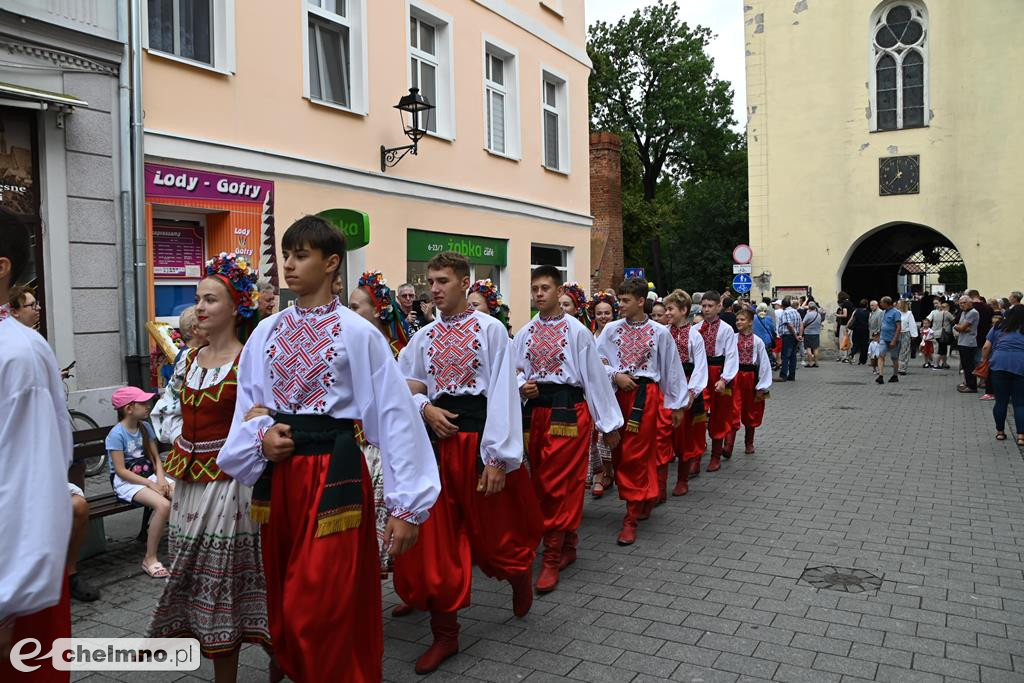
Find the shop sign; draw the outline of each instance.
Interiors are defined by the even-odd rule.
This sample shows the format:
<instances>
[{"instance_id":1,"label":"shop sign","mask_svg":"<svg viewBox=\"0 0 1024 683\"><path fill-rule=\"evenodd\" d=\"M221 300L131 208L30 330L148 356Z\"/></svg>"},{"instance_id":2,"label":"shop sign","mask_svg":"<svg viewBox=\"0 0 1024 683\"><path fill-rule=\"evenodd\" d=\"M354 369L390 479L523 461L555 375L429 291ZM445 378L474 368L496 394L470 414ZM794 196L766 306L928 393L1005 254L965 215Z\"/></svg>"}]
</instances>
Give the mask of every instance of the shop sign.
<instances>
[{"instance_id":1,"label":"shop sign","mask_svg":"<svg viewBox=\"0 0 1024 683\"><path fill-rule=\"evenodd\" d=\"M370 240L369 214L355 210L335 208L322 211L315 215L324 219L340 231L345 237L347 250L352 251L367 246Z\"/></svg>"},{"instance_id":2,"label":"shop sign","mask_svg":"<svg viewBox=\"0 0 1024 683\"><path fill-rule=\"evenodd\" d=\"M194 226L170 226L155 224L153 228L153 273L155 279L179 279L183 278L196 279L201 277L205 251L205 237L201 228Z\"/></svg>"},{"instance_id":3,"label":"shop sign","mask_svg":"<svg viewBox=\"0 0 1024 683\"><path fill-rule=\"evenodd\" d=\"M273 182L264 180L199 170L150 164L145 164L146 197L161 197L181 199L198 199L228 201L257 201L262 203L273 190Z\"/></svg>"},{"instance_id":4,"label":"shop sign","mask_svg":"<svg viewBox=\"0 0 1024 683\"><path fill-rule=\"evenodd\" d=\"M506 266L507 262L507 240L414 230L409 230L407 234L407 260L412 261L428 261L439 253L446 251L454 251L467 257L472 264Z\"/></svg>"}]
</instances>

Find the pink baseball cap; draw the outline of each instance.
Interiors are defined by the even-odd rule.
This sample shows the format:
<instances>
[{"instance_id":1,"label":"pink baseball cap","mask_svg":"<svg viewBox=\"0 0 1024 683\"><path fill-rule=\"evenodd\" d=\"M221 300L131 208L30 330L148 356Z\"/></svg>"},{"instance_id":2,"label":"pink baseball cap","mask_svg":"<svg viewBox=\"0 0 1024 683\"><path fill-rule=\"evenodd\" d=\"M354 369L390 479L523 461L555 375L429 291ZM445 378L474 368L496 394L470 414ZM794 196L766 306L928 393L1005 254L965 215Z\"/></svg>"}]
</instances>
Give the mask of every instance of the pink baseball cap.
<instances>
[{"instance_id":1,"label":"pink baseball cap","mask_svg":"<svg viewBox=\"0 0 1024 683\"><path fill-rule=\"evenodd\" d=\"M126 386L115 391L112 396L112 404L115 409L121 408L131 403L137 403L146 402L152 399L156 395L153 393L148 393L136 387L130 386Z\"/></svg>"}]
</instances>

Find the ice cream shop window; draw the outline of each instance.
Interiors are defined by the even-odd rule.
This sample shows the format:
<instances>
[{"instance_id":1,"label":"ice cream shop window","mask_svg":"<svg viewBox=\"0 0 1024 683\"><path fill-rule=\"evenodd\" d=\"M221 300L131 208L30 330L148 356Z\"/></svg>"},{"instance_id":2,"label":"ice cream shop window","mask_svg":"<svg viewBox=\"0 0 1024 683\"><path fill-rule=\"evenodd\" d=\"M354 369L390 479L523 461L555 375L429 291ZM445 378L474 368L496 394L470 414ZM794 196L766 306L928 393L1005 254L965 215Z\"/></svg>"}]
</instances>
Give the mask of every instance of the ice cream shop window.
<instances>
[{"instance_id":1,"label":"ice cream shop window","mask_svg":"<svg viewBox=\"0 0 1024 683\"><path fill-rule=\"evenodd\" d=\"M181 312L194 304L196 287L202 276L206 255L206 236L204 226L198 222L186 221L155 220L153 227L153 266L155 315L157 320L167 322L176 326Z\"/></svg>"}]
</instances>

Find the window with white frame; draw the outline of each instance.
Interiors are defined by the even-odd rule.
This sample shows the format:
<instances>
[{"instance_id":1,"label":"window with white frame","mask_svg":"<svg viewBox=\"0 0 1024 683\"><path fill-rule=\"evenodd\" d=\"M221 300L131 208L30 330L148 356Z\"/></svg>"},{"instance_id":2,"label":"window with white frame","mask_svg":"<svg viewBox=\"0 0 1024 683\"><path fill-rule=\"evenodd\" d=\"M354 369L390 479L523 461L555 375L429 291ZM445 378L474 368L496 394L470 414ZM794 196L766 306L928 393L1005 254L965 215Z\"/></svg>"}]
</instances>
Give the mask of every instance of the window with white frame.
<instances>
[{"instance_id":1,"label":"window with white frame","mask_svg":"<svg viewBox=\"0 0 1024 683\"><path fill-rule=\"evenodd\" d=\"M485 98L485 145L488 150L496 154L517 158L519 153L519 139L517 91L518 72L517 74L516 54L490 42L485 42L485 66L484 90Z\"/></svg>"},{"instance_id":2,"label":"window with white frame","mask_svg":"<svg viewBox=\"0 0 1024 683\"><path fill-rule=\"evenodd\" d=\"M451 19L423 4L409 3L409 38L410 86L418 88L421 95L425 97L436 107L430 114L427 126L427 131L443 137L453 138L455 133L451 34Z\"/></svg>"},{"instance_id":3,"label":"window with white frame","mask_svg":"<svg viewBox=\"0 0 1024 683\"><path fill-rule=\"evenodd\" d=\"M873 103L873 130L878 131L920 127L928 125L927 80L927 14L922 3L902 1L886 4L877 10L872 19L871 47L873 56L871 78L871 88Z\"/></svg>"},{"instance_id":4,"label":"window with white frame","mask_svg":"<svg viewBox=\"0 0 1024 683\"><path fill-rule=\"evenodd\" d=\"M563 281L569 281L569 248L565 247L553 246L533 243L531 246L531 270L543 265L556 267L562 275Z\"/></svg>"},{"instance_id":5,"label":"window with white frame","mask_svg":"<svg viewBox=\"0 0 1024 683\"><path fill-rule=\"evenodd\" d=\"M542 74L541 92L542 106L542 121L544 166L553 170L568 172L568 145L567 84L566 80L545 70Z\"/></svg>"},{"instance_id":6,"label":"window with white frame","mask_svg":"<svg viewBox=\"0 0 1024 683\"><path fill-rule=\"evenodd\" d=\"M234 72L234 0L147 0L144 6L144 15L147 29L144 35L145 46L150 52L176 58L228 72Z\"/></svg>"},{"instance_id":7,"label":"window with white frame","mask_svg":"<svg viewBox=\"0 0 1024 683\"><path fill-rule=\"evenodd\" d=\"M306 0L306 27L307 95L313 101L327 104L358 113L366 113L365 70L366 66L365 47L364 0Z\"/></svg>"}]
</instances>

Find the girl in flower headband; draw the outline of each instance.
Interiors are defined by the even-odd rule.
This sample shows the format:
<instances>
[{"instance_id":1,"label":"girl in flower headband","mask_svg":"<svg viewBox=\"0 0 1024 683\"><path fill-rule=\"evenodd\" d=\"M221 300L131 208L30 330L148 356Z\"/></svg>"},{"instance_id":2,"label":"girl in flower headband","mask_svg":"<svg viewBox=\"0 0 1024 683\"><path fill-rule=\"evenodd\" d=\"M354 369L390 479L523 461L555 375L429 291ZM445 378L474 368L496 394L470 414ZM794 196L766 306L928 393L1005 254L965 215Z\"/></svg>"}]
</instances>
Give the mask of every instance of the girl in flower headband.
<instances>
[{"instance_id":1,"label":"girl in flower headband","mask_svg":"<svg viewBox=\"0 0 1024 683\"><path fill-rule=\"evenodd\" d=\"M508 315L508 308L504 303L497 287L489 278L472 283L467 298L470 308L486 313L496 318L509 328Z\"/></svg>"},{"instance_id":2,"label":"girl in flower headband","mask_svg":"<svg viewBox=\"0 0 1024 683\"><path fill-rule=\"evenodd\" d=\"M618 317L618 302L617 297L612 293L603 291L595 293L589 304L589 310L592 323L591 328L594 332L595 336L598 336L605 325Z\"/></svg>"},{"instance_id":3,"label":"girl in flower headband","mask_svg":"<svg viewBox=\"0 0 1024 683\"><path fill-rule=\"evenodd\" d=\"M396 298L380 271L365 271L359 278L357 287L350 296L350 308L370 322L388 339L393 353L397 359L399 352L408 344L409 332L405 317L398 305Z\"/></svg>"},{"instance_id":4,"label":"girl in flower headband","mask_svg":"<svg viewBox=\"0 0 1024 683\"><path fill-rule=\"evenodd\" d=\"M562 285L559 301L563 311L567 314L576 318L588 328L592 328L592 325L587 304L588 302L586 293L578 282L567 282Z\"/></svg>"},{"instance_id":5,"label":"girl in flower headband","mask_svg":"<svg viewBox=\"0 0 1024 683\"><path fill-rule=\"evenodd\" d=\"M222 252L206 262L206 277L220 282L228 291L235 310L235 323L240 340L244 342L255 327L258 320L257 311L259 296L257 285L258 275L244 258L239 258L234 252L230 253Z\"/></svg>"}]
</instances>

